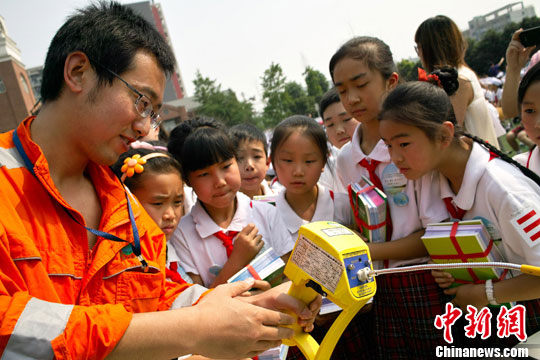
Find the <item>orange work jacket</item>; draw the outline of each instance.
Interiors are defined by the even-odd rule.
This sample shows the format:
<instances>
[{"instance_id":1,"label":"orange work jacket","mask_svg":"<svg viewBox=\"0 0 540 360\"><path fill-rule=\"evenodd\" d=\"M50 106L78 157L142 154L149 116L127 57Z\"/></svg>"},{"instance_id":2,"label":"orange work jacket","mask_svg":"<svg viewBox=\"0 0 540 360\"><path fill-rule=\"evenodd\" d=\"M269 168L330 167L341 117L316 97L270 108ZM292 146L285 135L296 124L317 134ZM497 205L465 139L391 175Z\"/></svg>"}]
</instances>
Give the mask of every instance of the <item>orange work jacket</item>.
<instances>
[{"instance_id":1,"label":"orange work jacket","mask_svg":"<svg viewBox=\"0 0 540 360\"><path fill-rule=\"evenodd\" d=\"M169 309L173 303L191 285L179 285L165 280L165 237L158 227L135 199L130 197L140 238L142 255L148 263L148 272L143 272L140 262L131 251L131 246L125 242L116 242L99 237L93 248L89 250L86 229L82 226L85 222L81 214L64 201L51 179L47 162L38 145L31 140L29 129L34 118L30 117L18 126L17 132L26 153L34 166L35 176L27 169L12 140L12 131L0 135L0 356L17 358L25 355L30 358L85 359L101 359L111 352L126 330L134 312L145 312ZM87 169L101 203L102 211L99 229L126 240L133 241L132 229L127 210L127 201L124 188L108 167L90 163Z\"/></svg>"}]
</instances>

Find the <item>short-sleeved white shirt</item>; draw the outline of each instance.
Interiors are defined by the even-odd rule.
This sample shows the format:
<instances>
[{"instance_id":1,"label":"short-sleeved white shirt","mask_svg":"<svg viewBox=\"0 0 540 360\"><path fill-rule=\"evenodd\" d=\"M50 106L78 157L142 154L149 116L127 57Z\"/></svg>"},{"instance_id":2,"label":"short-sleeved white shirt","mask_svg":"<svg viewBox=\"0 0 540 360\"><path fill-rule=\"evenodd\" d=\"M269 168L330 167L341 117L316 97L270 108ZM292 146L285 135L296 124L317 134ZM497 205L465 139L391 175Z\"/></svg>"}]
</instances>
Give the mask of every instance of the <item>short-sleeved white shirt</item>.
<instances>
[{"instance_id":1,"label":"short-sleeved white shirt","mask_svg":"<svg viewBox=\"0 0 540 360\"><path fill-rule=\"evenodd\" d=\"M294 245L274 207L266 203L251 200L245 195L239 192L236 197L237 201L237 209L231 222L227 229L222 229L212 220L199 201L193 207L190 213L182 218L179 225L173 234L170 241L180 259L180 263L186 272L197 274L202 278L205 286L210 286L216 276L216 269L221 269L228 259L223 243L217 238L213 234L219 231L240 231L250 223L254 223L265 242L265 248L272 247L277 254L281 256L291 251Z\"/></svg>"},{"instance_id":2,"label":"short-sleeved white shirt","mask_svg":"<svg viewBox=\"0 0 540 360\"><path fill-rule=\"evenodd\" d=\"M514 156L513 159L522 165L528 168L532 171L539 175L540 175L540 150L538 146L535 146L534 149L527 152L521 153Z\"/></svg>"},{"instance_id":3,"label":"short-sleeved white shirt","mask_svg":"<svg viewBox=\"0 0 540 360\"><path fill-rule=\"evenodd\" d=\"M522 173L519 169L503 160L496 158L490 161L490 153L475 142L467 163L461 187L457 194L454 194L446 178L440 174L439 183L442 198L451 197L455 205L466 211L463 220L482 219L493 240L502 239L498 247L502 252L507 262L540 266L540 238L533 241L526 238L540 232L540 226L534 227L526 236L521 230L536 219L540 219L540 188L537 184ZM536 211L537 216L519 226L516 222L532 211Z\"/></svg>"},{"instance_id":4,"label":"short-sleeved white shirt","mask_svg":"<svg viewBox=\"0 0 540 360\"><path fill-rule=\"evenodd\" d=\"M196 202L197 201L197 197L195 193L192 188L184 184L183 191L184 189L184 215L188 214L191 210L191 209Z\"/></svg>"},{"instance_id":5,"label":"short-sleeved white shirt","mask_svg":"<svg viewBox=\"0 0 540 360\"><path fill-rule=\"evenodd\" d=\"M432 173L416 181L406 179L405 177L391 161L386 145L381 139L369 155L364 154L360 146L361 124L356 130L351 141L342 148L338 156L337 165L339 177L345 189L349 184L360 181L363 176L369 178L369 171L358 163L364 159L381 161L375 170L381 181L389 204L393 228L391 240L400 239L423 228L429 223L442 221L447 217L446 208L437 201L432 205L423 209L418 207L418 197L426 199L440 197L437 189L430 185ZM425 262L428 257L400 260L391 260L388 265L392 267Z\"/></svg>"},{"instance_id":6,"label":"short-sleeved white shirt","mask_svg":"<svg viewBox=\"0 0 540 360\"><path fill-rule=\"evenodd\" d=\"M337 168L337 157L339 153L340 149L337 148L329 144L330 148L330 155L327 160L327 162L321 175L319 179L318 184L323 186L327 189L334 191L336 193L346 193L346 189L342 186L341 182L338 177Z\"/></svg>"},{"instance_id":7,"label":"short-sleeved white shirt","mask_svg":"<svg viewBox=\"0 0 540 360\"><path fill-rule=\"evenodd\" d=\"M271 189L266 179L263 179L262 183L261 181L261 184L263 195L273 195L278 194Z\"/></svg>"},{"instance_id":8,"label":"short-sleeved white shirt","mask_svg":"<svg viewBox=\"0 0 540 360\"><path fill-rule=\"evenodd\" d=\"M332 196L330 191L319 184L318 189L317 203L313 217L310 221L305 220L296 214L287 201L285 197L286 190L285 189L280 192L276 200L276 208L282 219L288 232L288 236L294 244L297 240L299 228L303 225L317 221L334 221L347 226L351 224L353 220L350 206L348 196L344 194L333 193Z\"/></svg>"}]
</instances>

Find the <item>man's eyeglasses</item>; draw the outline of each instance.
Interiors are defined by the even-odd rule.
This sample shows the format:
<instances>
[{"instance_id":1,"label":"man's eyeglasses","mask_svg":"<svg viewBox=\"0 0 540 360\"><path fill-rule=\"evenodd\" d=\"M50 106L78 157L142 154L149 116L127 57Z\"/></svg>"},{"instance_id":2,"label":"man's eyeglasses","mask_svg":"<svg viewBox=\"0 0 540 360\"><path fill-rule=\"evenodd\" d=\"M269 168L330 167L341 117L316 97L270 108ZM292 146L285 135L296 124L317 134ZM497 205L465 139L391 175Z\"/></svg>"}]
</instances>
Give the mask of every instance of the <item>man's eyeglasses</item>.
<instances>
[{"instance_id":1,"label":"man's eyeglasses","mask_svg":"<svg viewBox=\"0 0 540 360\"><path fill-rule=\"evenodd\" d=\"M134 104L137 111L140 116L144 118L150 117L151 125L152 129L154 130L158 128L161 122L160 115L154 111L150 100L147 96L143 94L121 77L113 71L102 65L92 60L91 61L95 64L99 66L107 71L122 82L132 91L138 95L138 96Z\"/></svg>"}]
</instances>

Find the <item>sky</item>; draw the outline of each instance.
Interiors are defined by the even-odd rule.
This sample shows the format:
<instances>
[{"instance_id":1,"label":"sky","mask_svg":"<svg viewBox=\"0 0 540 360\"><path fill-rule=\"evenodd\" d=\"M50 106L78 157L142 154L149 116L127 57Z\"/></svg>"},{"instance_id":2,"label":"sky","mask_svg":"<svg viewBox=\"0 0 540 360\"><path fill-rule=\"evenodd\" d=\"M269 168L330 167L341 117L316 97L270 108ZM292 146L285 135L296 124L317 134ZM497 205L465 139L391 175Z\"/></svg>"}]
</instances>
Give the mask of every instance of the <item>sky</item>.
<instances>
[{"instance_id":1,"label":"sky","mask_svg":"<svg viewBox=\"0 0 540 360\"><path fill-rule=\"evenodd\" d=\"M176 57L188 97L194 94L193 80L198 70L204 76L213 79L225 89L232 89L240 97L254 97L259 105L261 94L261 77L272 62L280 64L288 80L296 81L304 85L302 74L306 66L319 70L329 78L328 65L330 58L339 47L350 38L361 35L375 36L386 42L392 51L396 62L406 58L416 58L414 47L414 33L421 22L430 17L441 14L452 18L461 30L468 29L468 23L473 17L486 14L512 2L508 0L407 0L403 1L371 0L156 0L162 7ZM21 51L22 61L27 68L43 64L49 43L57 30L74 10L85 6L90 0L0 0L0 14L5 20L8 33ZM534 5L536 15L540 14L540 0L523 0L525 6ZM120 0L121 3L133 3L137 0Z\"/></svg>"}]
</instances>

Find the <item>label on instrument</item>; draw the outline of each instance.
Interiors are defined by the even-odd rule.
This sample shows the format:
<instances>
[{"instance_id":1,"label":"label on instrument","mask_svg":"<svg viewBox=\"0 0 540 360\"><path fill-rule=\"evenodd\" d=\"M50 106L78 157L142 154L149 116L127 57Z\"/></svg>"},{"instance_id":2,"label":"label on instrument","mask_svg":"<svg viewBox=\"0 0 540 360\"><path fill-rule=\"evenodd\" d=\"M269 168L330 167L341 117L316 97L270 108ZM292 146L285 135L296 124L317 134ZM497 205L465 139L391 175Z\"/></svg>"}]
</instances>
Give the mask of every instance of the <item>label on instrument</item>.
<instances>
[{"instance_id":1,"label":"label on instrument","mask_svg":"<svg viewBox=\"0 0 540 360\"><path fill-rule=\"evenodd\" d=\"M345 227L337 227L333 228L321 229L321 231L325 233L327 236L331 237L335 236L348 235L353 235L353 232L348 229Z\"/></svg>"},{"instance_id":2,"label":"label on instrument","mask_svg":"<svg viewBox=\"0 0 540 360\"><path fill-rule=\"evenodd\" d=\"M295 249L290 260L310 276L318 283L333 293L334 294L343 271L343 266L341 262L330 254L302 235L300 235Z\"/></svg>"}]
</instances>

